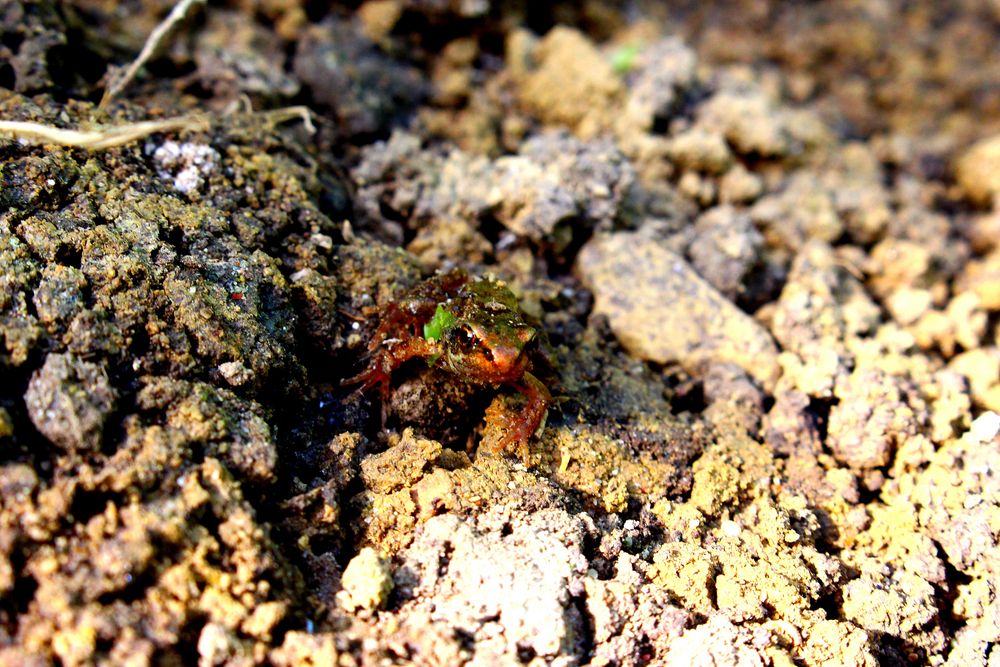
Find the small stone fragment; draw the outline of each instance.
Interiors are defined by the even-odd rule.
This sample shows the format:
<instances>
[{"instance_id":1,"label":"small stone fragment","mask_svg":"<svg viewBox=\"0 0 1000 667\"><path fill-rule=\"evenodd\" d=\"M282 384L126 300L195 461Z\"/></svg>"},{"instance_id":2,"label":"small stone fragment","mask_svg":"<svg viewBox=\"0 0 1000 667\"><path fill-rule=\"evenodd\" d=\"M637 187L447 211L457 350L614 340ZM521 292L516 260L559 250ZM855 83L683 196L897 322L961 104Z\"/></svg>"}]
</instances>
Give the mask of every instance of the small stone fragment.
<instances>
[{"instance_id":1,"label":"small stone fragment","mask_svg":"<svg viewBox=\"0 0 1000 667\"><path fill-rule=\"evenodd\" d=\"M33 374L24 397L30 418L38 430L54 444L68 451L99 449L105 420L115 408L117 393L110 383L103 366L78 359L75 355L54 353L48 355L42 368Z\"/></svg>"},{"instance_id":2,"label":"small stone fragment","mask_svg":"<svg viewBox=\"0 0 1000 667\"><path fill-rule=\"evenodd\" d=\"M697 57L692 49L680 39L669 37L639 49L635 59L635 71L629 74L627 97L618 126L620 132L627 133L651 132L657 122L669 117L683 103L685 94L693 85L696 77Z\"/></svg>"},{"instance_id":3,"label":"small stone fragment","mask_svg":"<svg viewBox=\"0 0 1000 667\"><path fill-rule=\"evenodd\" d=\"M329 633L314 634L301 631L290 631L285 634L283 642L280 647L273 649L269 655L270 662L277 667L315 667L337 664L338 655L333 634Z\"/></svg>"},{"instance_id":4,"label":"small stone fragment","mask_svg":"<svg viewBox=\"0 0 1000 667\"><path fill-rule=\"evenodd\" d=\"M358 8L357 13L364 34L374 42L378 43L387 37L401 16L404 8L401 0L368 0Z\"/></svg>"},{"instance_id":5,"label":"small stone fragment","mask_svg":"<svg viewBox=\"0 0 1000 667\"><path fill-rule=\"evenodd\" d=\"M905 400L910 389L897 378L877 369L858 369L835 392L840 401L832 408L829 419L827 443L835 457L854 468L873 468L888 465L896 448L918 432L919 418Z\"/></svg>"},{"instance_id":6,"label":"small stone fragment","mask_svg":"<svg viewBox=\"0 0 1000 667\"><path fill-rule=\"evenodd\" d=\"M87 285L86 278L80 269L59 264L52 264L45 267L42 272L42 278L33 295L33 302L40 322L52 331L59 325L65 326L74 315L84 308L83 293Z\"/></svg>"},{"instance_id":7,"label":"small stone fragment","mask_svg":"<svg viewBox=\"0 0 1000 667\"><path fill-rule=\"evenodd\" d=\"M848 583L844 588L844 598L843 609L845 617L867 630L901 636L905 636L928 624L937 614L934 586L915 574L904 570L890 577L866 574Z\"/></svg>"},{"instance_id":8,"label":"small stone fragment","mask_svg":"<svg viewBox=\"0 0 1000 667\"><path fill-rule=\"evenodd\" d=\"M247 664L245 652L235 634L220 623L210 622L203 627L197 643L197 649L199 656L199 667L211 667L215 665L232 664Z\"/></svg>"},{"instance_id":9,"label":"small stone fragment","mask_svg":"<svg viewBox=\"0 0 1000 667\"><path fill-rule=\"evenodd\" d=\"M738 204L751 202L758 198L763 192L763 183L761 178L748 170L741 164L736 164L719 179L719 199L721 203Z\"/></svg>"},{"instance_id":10,"label":"small stone fragment","mask_svg":"<svg viewBox=\"0 0 1000 667\"><path fill-rule=\"evenodd\" d=\"M710 617L706 623L688 630L679 638L672 643L663 664L669 667L707 667L721 665L736 667L763 667L765 663L758 649L754 647L749 630L733 623L720 614Z\"/></svg>"},{"instance_id":11,"label":"small stone fragment","mask_svg":"<svg viewBox=\"0 0 1000 667\"><path fill-rule=\"evenodd\" d=\"M344 571L341 584L343 590L337 594L337 599L344 609L350 612L362 611L371 612L381 607L387 599L393 585L391 573L388 566L373 548L365 547L350 561Z\"/></svg>"},{"instance_id":12,"label":"small stone fragment","mask_svg":"<svg viewBox=\"0 0 1000 667\"><path fill-rule=\"evenodd\" d=\"M979 416L972 424L968 432L967 437L978 443L985 443L994 439L1000 431L1000 415L994 412L990 411Z\"/></svg>"},{"instance_id":13,"label":"small stone fragment","mask_svg":"<svg viewBox=\"0 0 1000 667\"><path fill-rule=\"evenodd\" d=\"M754 203L750 210L751 219L773 246L781 246L796 252L811 241L822 241L832 243L844 233L844 222L838 213L833 195L817 176L806 172L795 172L783 185L780 191L768 194Z\"/></svg>"},{"instance_id":14,"label":"small stone fragment","mask_svg":"<svg viewBox=\"0 0 1000 667\"><path fill-rule=\"evenodd\" d=\"M610 123L609 113L615 101L622 93L622 81L614 72L611 65L586 36L570 27L556 26L536 45L532 59L539 65L524 75L520 88L521 104L547 124L561 124L573 128L576 134L585 138L594 136Z\"/></svg>"},{"instance_id":15,"label":"small stone fragment","mask_svg":"<svg viewBox=\"0 0 1000 667\"><path fill-rule=\"evenodd\" d=\"M673 137L669 145L669 154L680 166L697 171L712 174L720 174L726 171L732 162L733 156L723 136L719 133L711 133L702 128L692 128Z\"/></svg>"},{"instance_id":16,"label":"small stone fragment","mask_svg":"<svg viewBox=\"0 0 1000 667\"><path fill-rule=\"evenodd\" d=\"M993 409L988 403L990 392L1000 385L1000 347L991 346L974 349L957 355L949 362L948 368L967 378L969 392L973 400L980 405L988 409Z\"/></svg>"},{"instance_id":17,"label":"small stone fragment","mask_svg":"<svg viewBox=\"0 0 1000 667\"><path fill-rule=\"evenodd\" d=\"M696 236L688 251L694 267L703 278L730 300L734 300L745 290L749 275L758 262L764 239L754 227L745 213L740 213L730 206L718 206L701 215L695 225Z\"/></svg>"},{"instance_id":18,"label":"small stone fragment","mask_svg":"<svg viewBox=\"0 0 1000 667\"><path fill-rule=\"evenodd\" d=\"M979 141L958 158L955 169L958 183L970 199L980 204L989 204L1000 192L1000 134Z\"/></svg>"},{"instance_id":19,"label":"small stone fragment","mask_svg":"<svg viewBox=\"0 0 1000 667\"><path fill-rule=\"evenodd\" d=\"M173 141L167 141L154 150L152 156L157 166L157 174L162 181L171 183L174 189L185 194L198 190L211 175L220 159L219 153L209 146L190 142L180 143Z\"/></svg>"},{"instance_id":20,"label":"small stone fragment","mask_svg":"<svg viewBox=\"0 0 1000 667\"><path fill-rule=\"evenodd\" d=\"M430 463L442 453L443 448L439 441L416 437L412 428L407 428L398 442L385 451L364 459L361 465L361 477L366 489L378 493L386 493L397 490L420 479L426 473Z\"/></svg>"},{"instance_id":21,"label":"small stone fragment","mask_svg":"<svg viewBox=\"0 0 1000 667\"><path fill-rule=\"evenodd\" d=\"M245 384L253 378L253 372L245 367L241 362L235 361L230 362L225 362L219 365L218 370L227 383L232 386L240 386Z\"/></svg>"},{"instance_id":22,"label":"small stone fragment","mask_svg":"<svg viewBox=\"0 0 1000 667\"><path fill-rule=\"evenodd\" d=\"M815 456L822 452L822 440L819 433L819 418L810 409L810 397L801 391L791 390L782 390L775 394L774 403L764 423L764 440L773 451L788 455L797 453L809 456Z\"/></svg>"},{"instance_id":23,"label":"small stone fragment","mask_svg":"<svg viewBox=\"0 0 1000 667\"><path fill-rule=\"evenodd\" d=\"M1000 251L994 251L983 259L970 261L963 269L962 273L957 279L959 292L968 290L976 294L983 308L992 311L1000 310Z\"/></svg>"},{"instance_id":24,"label":"small stone fragment","mask_svg":"<svg viewBox=\"0 0 1000 667\"><path fill-rule=\"evenodd\" d=\"M824 620L814 625L805 639L802 654L808 657L807 664L848 664L860 667L876 667L879 663L873 651L873 642L871 636L847 621Z\"/></svg>"},{"instance_id":25,"label":"small stone fragment","mask_svg":"<svg viewBox=\"0 0 1000 667\"><path fill-rule=\"evenodd\" d=\"M789 153L791 146L789 132L786 126L787 120L775 108L773 101L757 90L736 91L726 89L714 95L699 108L698 124L712 133L721 132L732 147L741 155L756 155L772 157L783 157Z\"/></svg>"},{"instance_id":26,"label":"small stone fragment","mask_svg":"<svg viewBox=\"0 0 1000 667\"><path fill-rule=\"evenodd\" d=\"M241 630L247 634L263 641L271 641L273 629L284 619L288 611L288 606L286 602L274 600L261 603L254 608L249 617L245 619L241 625Z\"/></svg>"}]
</instances>

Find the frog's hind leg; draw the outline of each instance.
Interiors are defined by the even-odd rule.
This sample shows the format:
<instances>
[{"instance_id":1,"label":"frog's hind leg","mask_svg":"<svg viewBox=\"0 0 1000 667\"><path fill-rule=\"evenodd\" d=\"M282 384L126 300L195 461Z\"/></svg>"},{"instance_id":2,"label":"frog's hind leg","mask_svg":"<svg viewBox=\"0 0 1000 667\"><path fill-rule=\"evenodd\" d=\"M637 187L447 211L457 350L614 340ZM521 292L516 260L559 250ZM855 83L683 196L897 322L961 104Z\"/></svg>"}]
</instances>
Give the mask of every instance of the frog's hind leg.
<instances>
[{"instance_id":1,"label":"frog's hind leg","mask_svg":"<svg viewBox=\"0 0 1000 667\"><path fill-rule=\"evenodd\" d=\"M511 385L527 398L527 403L521 412L515 417L505 419L507 431L497 444L495 449L502 451L509 451L516 450L523 460L526 467L530 465L530 449L528 443L531 437L542 428L552 397L545 385L529 372L525 372L522 379Z\"/></svg>"}]
</instances>

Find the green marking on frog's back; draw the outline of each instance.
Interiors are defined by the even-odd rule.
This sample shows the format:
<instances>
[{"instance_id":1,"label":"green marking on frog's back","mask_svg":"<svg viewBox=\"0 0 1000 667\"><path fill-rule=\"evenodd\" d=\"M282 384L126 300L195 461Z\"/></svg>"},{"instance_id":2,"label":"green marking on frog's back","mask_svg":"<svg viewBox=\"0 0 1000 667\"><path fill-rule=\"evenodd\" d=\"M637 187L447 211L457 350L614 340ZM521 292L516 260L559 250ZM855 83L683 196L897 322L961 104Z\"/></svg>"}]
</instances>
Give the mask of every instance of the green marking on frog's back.
<instances>
[{"instance_id":1,"label":"green marking on frog's back","mask_svg":"<svg viewBox=\"0 0 1000 667\"><path fill-rule=\"evenodd\" d=\"M424 324L423 329L424 338L429 341L436 342L441 340L445 331L451 327L455 321L455 317L450 311L446 310L443 304L438 303L434 314L431 320Z\"/></svg>"}]
</instances>

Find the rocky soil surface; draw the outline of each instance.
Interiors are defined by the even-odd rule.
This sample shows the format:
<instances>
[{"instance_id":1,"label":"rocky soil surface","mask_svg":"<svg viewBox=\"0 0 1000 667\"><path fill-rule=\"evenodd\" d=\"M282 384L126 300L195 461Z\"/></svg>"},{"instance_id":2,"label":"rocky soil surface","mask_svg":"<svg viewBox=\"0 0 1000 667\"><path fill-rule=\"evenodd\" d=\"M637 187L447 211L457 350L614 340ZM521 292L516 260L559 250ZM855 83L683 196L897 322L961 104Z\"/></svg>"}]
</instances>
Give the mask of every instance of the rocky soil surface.
<instances>
[{"instance_id":1,"label":"rocky soil surface","mask_svg":"<svg viewBox=\"0 0 1000 667\"><path fill-rule=\"evenodd\" d=\"M144 120L192 119L100 149L37 140L6 124L0 135L0 665L740 665L1000 665L1000 95L998 3L527 2L372 0L329 6L294 1L197 4L122 92L99 106L108 76L132 60L170 7L152 2L17 0L0 3L0 120L108 133ZM343 384L364 369L380 312L434 272L456 267L504 280L541 336L531 367L555 398L525 460L490 447L524 402L511 387L480 386L418 359L395 370L387 396ZM306 105L310 120L281 110Z\"/></svg>"}]
</instances>

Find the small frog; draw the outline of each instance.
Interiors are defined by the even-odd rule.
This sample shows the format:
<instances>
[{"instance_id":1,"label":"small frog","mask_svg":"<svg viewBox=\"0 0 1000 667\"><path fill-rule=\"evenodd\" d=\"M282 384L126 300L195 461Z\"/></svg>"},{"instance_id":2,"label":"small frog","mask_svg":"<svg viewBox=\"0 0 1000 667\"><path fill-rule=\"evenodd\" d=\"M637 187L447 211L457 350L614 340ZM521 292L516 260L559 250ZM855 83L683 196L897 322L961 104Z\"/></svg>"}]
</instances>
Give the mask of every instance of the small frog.
<instances>
[{"instance_id":1,"label":"small frog","mask_svg":"<svg viewBox=\"0 0 1000 667\"><path fill-rule=\"evenodd\" d=\"M398 301L390 303L379 309L379 324L368 346L371 362L363 372L346 380L343 384L360 384L359 393L379 384L384 412L387 403L391 373L410 359L426 358L429 365L442 368L461 380L474 385L497 387L503 385L512 387L527 397L527 404L519 415L499 415L490 422L506 431L496 448L504 451L516 446L528 464L528 440L538 429L552 400L549 390L530 371L529 350L538 337L538 331L526 323L521 316L516 298L503 282L486 278L473 280L460 268L432 277L418 285Z\"/></svg>"}]
</instances>

